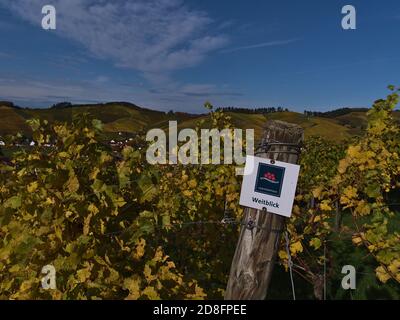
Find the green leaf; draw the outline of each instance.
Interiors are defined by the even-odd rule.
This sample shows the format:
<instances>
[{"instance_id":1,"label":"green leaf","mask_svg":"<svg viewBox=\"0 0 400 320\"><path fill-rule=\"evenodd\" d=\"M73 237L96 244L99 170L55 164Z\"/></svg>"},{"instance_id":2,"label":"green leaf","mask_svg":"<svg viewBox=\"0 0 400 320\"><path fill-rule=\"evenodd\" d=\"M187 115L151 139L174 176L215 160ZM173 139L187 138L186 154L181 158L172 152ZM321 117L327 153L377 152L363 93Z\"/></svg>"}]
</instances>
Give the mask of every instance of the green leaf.
<instances>
[{"instance_id":1,"label":"green leaf","mask_svg":"<svg viewBox=\"0 0 400 320\"><path fill-rule=\"evenodd\" d=\"M319 249L321 246L321 240L318 238L312 238L310 241L309 245L312 247L314 247L315 250Z\"/></svg>"},{"instance_id":2,"label":"green leaf","mask_svg":"<svg viewBox=\"0 0 400 320\"><path fill-rule=\"evenodd\" d=\"M157 190L151 180L148 176L142 176L139 180L138 182L139 186L142 191L142 195L139 200L140 203L144 203L144 202L153 200L157 192Z\"/></svg>"},{"instance_id":3,"label":"green leaf","mask_svg":"<svg viewBox=\"0 0 400 320\"><path fill-rule=\"evenodd\" d=\"M79 189L79 181L75 174L72 174L67 182L65 187L72 193L76 193Z\"/></svg>"},{"instance_id":4,"label":"green leaf","mask_svg":"<svg viewBox=\"0 0 400 320\"><path fill-rule=\"evenodd\" d=\"M371 198L376 198L380 196L381 194L381 189L379 184L375 183L370 183L365 189L366 194Z\"/></svg>"},{"instance_id":5,"label":"green leaf","mask_svg":"<svg viewBox=\"0 0 400 320\"><path fill-rule=\"evenodd\" d=\"M95 129L99 131L102 131L103 129L103 125L101 121L97 119L93 119L95 120L92 120L92 124Z\"/></svg>"},{"instance_id":6,"label":"green leaf","mask_svg":"<svg viewBox=\"0 0 400 320\"><path fill-rule=\"evenodd\" d=\"M14 196L10 198L6 201L4 206L7 208L17 209L21 207L22 201L21 197L19 194L18 196Z\"/></svg>"}]
</instances>

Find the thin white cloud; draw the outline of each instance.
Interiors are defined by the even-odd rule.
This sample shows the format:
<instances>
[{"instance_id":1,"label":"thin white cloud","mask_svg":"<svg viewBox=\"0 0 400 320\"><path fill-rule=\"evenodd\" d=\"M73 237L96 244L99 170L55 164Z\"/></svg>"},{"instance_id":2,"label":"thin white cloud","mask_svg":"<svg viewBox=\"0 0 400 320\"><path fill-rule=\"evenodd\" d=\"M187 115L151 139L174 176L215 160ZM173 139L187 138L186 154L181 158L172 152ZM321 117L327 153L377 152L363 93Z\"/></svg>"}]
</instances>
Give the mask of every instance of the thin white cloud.
<instances>
[{"instance_id":1,"label":"thin white cloud","mask_svg":"<svg viewBox=\"0 0 400 320\"><path fill-rule=\"evenodd\" d=\"M201 98L202 97L206 98L212 96L229 96L233 97L237 96L241 96L242 94L233 90L223 90L215 85L207 84L189 84L183 86L179 89L179 93L182 95L192 97L197 97Z\"/></svg>"},{"instance_id":2,"label":"thin white cloud","mask_svg":"<svg viewBox=\"0 0 400 320\"><path fill-rule=\"evenodd\" d=\"M281 46L287 45L301 40L297 38L295 39L282 40L265 42L244 46L223 50L220 52L225 53L230 53L245 50L255 49L268 47Z\"/></svg>"},{"instance_id":3,"label":"thin white cloud","mask_svg":"<svg viewBox=\"0 0 400 320\"><path fill-rule=\"evenodd\" d=\"M3 52L0 51L0 58L9 58L12 56L10 54Z\"/></svg>"},{"instance_id":4,"label":"thin white cloud","mask_svg":"<svg viewBox=\"0 0 400 320\"><path fill-rule=\"evenodd\" d=\"M110 79L106 76L101 75L95 78L95 83L101 83L99 84L107 83Z\"/></svg>"},{"instance_id":5,"label":"thin white cloud","mask_svg":"<svg viewBox=\"0 0 400 320\"><path fill-rule=\"evenodd\" d=\"M221 34L215 34L210 31L214 21L204 12L191 9L182 0L137 0L133 1L125 0L116 1L92 0L54 0L50 2L57 9L57 30L44 32L51 32L79 43L97 57L113 61L117 66L131 68L146 74L162 73L167 74L172 71L197 65L202 61L212 52L220 49L228 43L227 37ZM0 0L0 4L7 8L25 20L40 28L42 16L41 11L42 6L48 4L48 0Z\"/></svg>"},{"instance_id":6,"label":"thin white cloud","mask_svg":"<svg viewBox=\"0 0 400 320\"><path fill-rule=\"evenodd\" d=\"M44 106L65 100L77 103L88 101L128 101L144 106L166 110L195 111L207 100L211 100L217 104L226 102L233 96L237 101L243 95L230 87L222 87L212 84L200 84L180 83L171 79L171 72L181 69L196 66L212 53L222 49L229 43L228 37L223 34L223 21L214 21L207 13L190 8L183 0L123 0L115 1L93 0L51 0L57 11L57 30L44 31L72 41L87 49L85 54L81 52L83 59L75 59L75 53L66 52L63 56L49 57L48 61L59 66L78 68L93 56L107 60L118 66L139 71L150 83L149 85L121 84L103 74L94 75L92 80L73 79L41 80L39 75L33 75L31 79L19 78L15 81L8 79L0 82L0 98L12 100L25 106ZM41 28L41 9L43 5L49 4L49 0L0 0L0 9L6 8L36 28Z\"/></svg>"}]
</instances>

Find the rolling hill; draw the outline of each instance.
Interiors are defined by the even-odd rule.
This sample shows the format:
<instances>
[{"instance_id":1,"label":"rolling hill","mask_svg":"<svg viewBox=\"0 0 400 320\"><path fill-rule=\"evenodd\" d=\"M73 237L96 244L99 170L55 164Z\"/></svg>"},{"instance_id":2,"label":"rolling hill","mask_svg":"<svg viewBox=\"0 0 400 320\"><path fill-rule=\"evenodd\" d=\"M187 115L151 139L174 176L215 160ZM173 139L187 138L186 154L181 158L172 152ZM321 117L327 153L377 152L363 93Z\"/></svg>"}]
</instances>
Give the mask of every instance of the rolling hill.
<instances>
[{"instance_id":1,"label":"rolling hill","mask_svg":"<svg viewBox=\"0 0 400 320\"><path fill-rule=\"evenodd\" d=\"M117 132L134 132L145 131L152 128L168 129L168 121L177 120L179 129L186 128L194 128L199 120L205 119L204 127L210 127L208 115L204 114L196 115L184 113L168 113L142 108L133 104L121 102L113 102L104 104L86 105L78 105L45 109L18 108L9 103L0 103L0 135L15 134L19 132L29 136L31 132L26 120L34 118L45 119L52 123L57 122L70 122L74 116L85 112L102 121L106 132L112 135ZM317 135L337 141L359 134L366 128L366 114L362 112L349 110L348 113L333 117L326 117L308 116L301 113L291 112L278 112L265 114L233 112L225 112L230 116L235 127L245 129L255 129L256 141L261 136L264 125L267 119L280 120L298 124L304 128L306 136ZM400 112L395 112L396 118L400 120Z\"/></svg>"}]
</instances>

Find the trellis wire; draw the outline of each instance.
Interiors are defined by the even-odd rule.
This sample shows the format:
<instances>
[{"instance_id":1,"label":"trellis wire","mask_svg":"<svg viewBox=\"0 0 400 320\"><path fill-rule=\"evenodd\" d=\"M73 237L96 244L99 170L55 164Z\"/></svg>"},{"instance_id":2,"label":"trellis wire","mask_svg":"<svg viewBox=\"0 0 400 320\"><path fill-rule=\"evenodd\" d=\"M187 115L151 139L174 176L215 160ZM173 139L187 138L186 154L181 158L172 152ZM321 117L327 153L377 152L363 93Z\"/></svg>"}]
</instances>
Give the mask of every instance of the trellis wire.
<instances>
[{"instance_id":1,"label":"trellis wire","mask_svg":"<svg viewBox=\"0 0 400 320\"><path fill-rule=\"evenodd\" d=\"M296 300L295 289L294 282L293 273L292 266L293 268L293 263L291 259L290 248L289 249L290 243L287 230L286 232L285 230L286 249L287 254L288 258L288 264L290 276L293 299L294 300Z\"/></svg>"}]
</instances>

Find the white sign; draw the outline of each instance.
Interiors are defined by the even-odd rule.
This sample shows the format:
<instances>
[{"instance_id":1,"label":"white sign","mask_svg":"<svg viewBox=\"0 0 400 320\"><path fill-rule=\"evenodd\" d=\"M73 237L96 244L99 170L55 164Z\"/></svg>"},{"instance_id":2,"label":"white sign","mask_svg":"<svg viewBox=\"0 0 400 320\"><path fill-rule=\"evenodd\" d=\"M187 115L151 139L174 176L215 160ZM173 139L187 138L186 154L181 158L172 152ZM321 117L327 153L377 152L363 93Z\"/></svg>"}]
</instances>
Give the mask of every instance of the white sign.
<instances>
[{"instance_id":1,"label":"white sign","mask_svg":"<svg viewBox=\"0 0 400 320\"><path fill-rule=\"evenodd\" d=\"M300 166L296 165L253 156L247 156L240 198L240 205L261 210L264 208L269 212L288 217L290 217L292 210L296 189Z\"/></svg>"}]
</instances>

